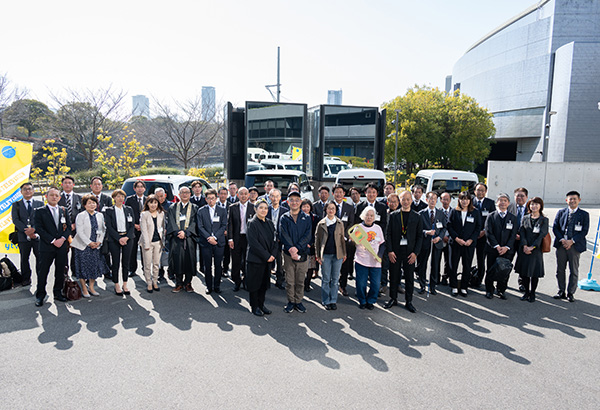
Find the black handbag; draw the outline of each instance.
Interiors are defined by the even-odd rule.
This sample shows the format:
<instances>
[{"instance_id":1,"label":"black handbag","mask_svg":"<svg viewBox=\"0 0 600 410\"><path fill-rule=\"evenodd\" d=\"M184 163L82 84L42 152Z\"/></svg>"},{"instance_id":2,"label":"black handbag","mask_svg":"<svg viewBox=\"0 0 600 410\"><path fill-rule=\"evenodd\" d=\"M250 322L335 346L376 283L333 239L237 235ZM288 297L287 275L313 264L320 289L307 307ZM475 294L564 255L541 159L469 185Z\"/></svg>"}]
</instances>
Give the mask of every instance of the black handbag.
<instances>
[{"instance_id":1,"label":"black handbag","mask_svg":"<svg viewBox=\"0 0 600 410\"><path fill-rule=\"evenodd\" d=\"M498 282L507 281L513 266L509 259L502 257L498 257L493 265L489 268L489 272L492 276L493 280Z\"/></svg>"},{"instance_id":2,"label":"black handbag","mask_svg":"<svg viewBox=\"0 0 600 410\"><path fill-rule=\"evenodd\" d=\"M107 255L109 254L109 250L108 241L106 238L103 242L100 250L102 255Z\"/></svg>"},{"instance_id":3,"label":"black handbag","mask_svg":"<svg viewBox=\"0 0 600 410\"><path fill-rule=\"evenodd\" d=\"M16 230L14 231L8 235L8 238L11 243L15 245L19 244L18 243L18 234Z\"/></svg>"}]
</instances>

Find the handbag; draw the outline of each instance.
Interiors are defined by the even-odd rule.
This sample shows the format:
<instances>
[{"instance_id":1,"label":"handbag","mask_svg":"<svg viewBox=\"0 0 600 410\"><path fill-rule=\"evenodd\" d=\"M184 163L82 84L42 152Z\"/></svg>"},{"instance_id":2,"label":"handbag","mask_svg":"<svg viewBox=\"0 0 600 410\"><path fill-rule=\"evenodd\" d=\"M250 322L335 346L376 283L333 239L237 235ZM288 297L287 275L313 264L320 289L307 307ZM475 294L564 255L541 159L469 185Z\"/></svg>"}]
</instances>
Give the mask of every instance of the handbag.
<instances>
[{"instance_id":1,"label":"handbag","mask_svg":"<svg viewBox=\"0 0 600 410\"><path fill-rule=\"evenodd\" d=\"M551 250L551 236L549 232L544 238L542 241L541 248L542 253L549 253Z\"/></svg>"},{"instance_id":2,"label":"handbag","mask_svg":"<svg viewBox=\"0 0 600 410\"><path fill-rule=\"evenodd\" d=\"M105 238L102 244L100 249L102 255L108 255L109 253L109 249L108 240L106 239Z\"/></svg>"},{"instance_id":3,"label":"handbag","mask_svg":"<svg viewBox=\"0 0 600 410\"><path fill-rule=\"evenodd\" d=\"M75 301L81 299L82 293L78 283L74 281L67 277L64 282L63 293L66 298L71 301Z\"/></svg>"},{"instance_id":4,"label":"handbag","mask_svg":"<svg viewBox=\"0 0 600 410\"><path fill-rule=\"evenodd\" d=\"M18 234L16 230L14 231L8 235L8 238L11 243L15 245L19 244L18 243Z\"/></svg>"}]
</instances>

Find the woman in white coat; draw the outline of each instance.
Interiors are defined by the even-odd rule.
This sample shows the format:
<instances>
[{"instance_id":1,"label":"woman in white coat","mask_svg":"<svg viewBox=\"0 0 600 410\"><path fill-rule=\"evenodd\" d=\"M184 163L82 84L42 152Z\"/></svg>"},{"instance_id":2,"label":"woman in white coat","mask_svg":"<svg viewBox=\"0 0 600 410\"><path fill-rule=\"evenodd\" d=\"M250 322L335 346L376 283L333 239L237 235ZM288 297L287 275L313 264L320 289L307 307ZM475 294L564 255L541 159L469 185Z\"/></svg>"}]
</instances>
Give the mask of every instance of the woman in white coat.
<instances>
[{"instance_id":1,"label":"woman in white coat","mask_svg":"<svg viewBox=\"0 0 600 410\"><path fill-rule=\"evenodd\" d=\"M104 257L101 253L101 248L106 231L103 214L96 211L98 204L98 200L94 195L88 194L83 197L81 201L85 211L78 214L75 221L76 229L76 234L70 246L74 249L74 273L77 279L79 279L82 290L83 297L89 298L90 295L99 296L94 287L96 279L102 276L109 271ZM89 291L86 282L87 279L89 282Z\"/></svg>"},{"instance_id":2,"label":"woman in white coat","mask_svg":"<svg viewBox=\"0 0 600 410\"><path fill-rule=\"evenodd\" d=\"M140 231L141 229L140 243L144 260L144 274L147 285L147 292L160 291L158 284L158 279L162 249L164 244L165 224L164 211L158 200L154 195L150 195L145 203L144 209L140 217Z\"/></svg>"}]
</instances>

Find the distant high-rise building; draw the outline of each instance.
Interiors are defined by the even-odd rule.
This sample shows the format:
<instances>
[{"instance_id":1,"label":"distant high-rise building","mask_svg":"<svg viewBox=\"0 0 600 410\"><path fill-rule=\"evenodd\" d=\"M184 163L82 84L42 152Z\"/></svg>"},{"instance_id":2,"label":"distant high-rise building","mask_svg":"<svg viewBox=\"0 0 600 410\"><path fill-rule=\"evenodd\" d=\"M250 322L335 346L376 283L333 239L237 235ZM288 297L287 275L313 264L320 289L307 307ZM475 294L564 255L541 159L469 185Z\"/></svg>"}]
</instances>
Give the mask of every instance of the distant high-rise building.
<instances>
[{"instance_id":1,"label":"distant high-rise building","mask_svg":"<svg viewBox=\"0 0 600 410\"><path fill-rule=\"evenodd\" d=\"M445 81L445 91L448 93L452 92L452 75L447 75Z\"/></svg>"},{"instance_id":2,"label":"distant high-rise building","mask_svg":"<svg viewBox=\"0 0 600 410\"><path fill-rule=\"evenodd\" d=\"M150 118L149 104L149 100L146 96L142 95L137 95L132 97L132 117L141 116L148 118Z\"/></svg>"},{"instance_id":3,"label":"distant high-rise building","mask_svg":"<svg viewBox=\"0 0 600 410\"><path fill-rule=\"evenodd\" d=\"M215 92L215 88L210 86L202 86L202 113L201 117L202 121L213 121L216 116L216 107Z\"/></svg>"},{"instance_id":4,"label":"distant high-rise building","mask_svg":"<svg viewBox=\"0 0 600 410\"><path fill-rule=\"evenodd\" d=\"M328 90L328 94L327 103L329 105L342 105L342 91L341 89L339 90Z\"/></svg>"}]
</instances>

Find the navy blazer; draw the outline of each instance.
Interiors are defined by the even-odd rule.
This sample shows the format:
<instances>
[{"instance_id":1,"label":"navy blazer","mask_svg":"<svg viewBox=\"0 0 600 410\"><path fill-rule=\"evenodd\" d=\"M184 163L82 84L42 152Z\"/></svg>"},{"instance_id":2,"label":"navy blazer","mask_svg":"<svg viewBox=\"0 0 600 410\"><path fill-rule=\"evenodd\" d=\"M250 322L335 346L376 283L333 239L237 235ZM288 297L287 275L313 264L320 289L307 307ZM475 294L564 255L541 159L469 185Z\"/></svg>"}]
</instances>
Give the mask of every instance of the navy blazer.
<instances>
[{"instance_id":1,"label":"navy blazer","mask_svg":"<svg viewBox=\"0 0 600 410\"><path fill-rule=\"evenodd\" d=\"M379 220L376 219L375 223L379 225L384 233L386 232L387 222L387 210L388 208L386 204L382 202L376 200L374 204L376 213ZM360 219L361 212L368 206L368 203L365 199L356 206L355 219L354 224L365 222Z\"/></svg>"},{"instance_id":2,"label":"navy blazer","mask_svg":"<svg viewBox=\"0 0 600 410\"><path fill-rule=\"evenodd\" d=\"M72 211L71 220L74 224L76 217L83 209L81 202L82 196L72 191L71 197L72 195ZM67 203L65 197L66 193L62 192L58 205L63 206L67 210Z\"/></svg>"},{"instance_id":3,"label":"navy blazer","mask_svg":"<svg viewBox=\"0 0 600 410\"><path fill-rule=\"evenodd\" d=\"M217 246L224 247L226 242L225 232L227 229L227 210L215 204L215 218L218 218L218 221L213 221L210 216L209 205L206 205L199 209L196 215L197 223L198 242L201 247L208 247L213 245L209 244L208 239L209 237L214 236L217 240Z\"/></svg>"},{"instance_id":4,"label":"navy blazer","mask_svg":"<svg viewBox=\"0 0 600 410\"><path fill-rule=\"evenodd\" d=\"M273 209L272 205L269 205L268 213L267 214L266 219L271 221L273 222L275 231L278 232L279 224L280 220L284 213L288 212L290 210L283 208L280 203L277 220L275 221L272 220L272 215Z\"/></svg>"},{"instance_id":5,"label":"navy blazer","mask_svg":"<svg viewBox=\"0 0 600 410\"><path fill-rule=\"evenodd\" d=\"M447 227L449 233L452 240L459 238L466 240L472 239L473 243L470 245L475 247L480 232L482 229L481 214L477 209L473 209L473 211L467 212L467 216L463 227L461 211L453 208L450 213L449 220ZM473 222L467 222L468 218L473 218ZM514 229L517 229L516 225Z\"/></svg>"},{"instance_id":6,"label":"navy blazer","mask_svg":"<svg viewBox=\"0 0 600 410\"><path fill-rule=\"evenodd\" d=\"M105 218L104 219L106 227L106 237L115 242L118 242L121 237L117 229L116 215L114 206L110 206L105 208L103 212ZM127 235L126 235L129 239L133 239L135 235L134 232L134 213L132 209L128 205L123 205L124 214L125 214L126 229Z\"/></svg>"},{"instance_id":7,"label":"navy blazer","mask_svg":"<svg viewBox=\"0 0 600 410\"><path fill-rule=\"evenodd\" d=\"M199 200L196 200L195 195L194 197L193 192L190 199L190 202L196 205L199 209L205 205L207 205L206 197L203 194L201 195Z\"/></svg>"},{"instance_id":8,"label":"navy blazer","mask_svg":"<svg viewBox=\"0 0 600 410\"><path fill-rule=\"evenodd\" d=\"M128 206L132 209L134 217L134 224L140 224L140 219L141 213L139 205L138 198L136 194L126 197L125 204L126 205ZM143 212L144 205L147 198L148 197L144 195L142 198L142 210Z\"/></svg>"},{"instance_id":9,"label":"navy blazer","mask_svg":"<svg viewBox=\"0 0 600 410\"><path fill-rule=\"evenodd\" d=\"M51 242L56 239L63 238L67 239L72 234L71 226L71 222L69 218L68 212L59 206L59 225L58 230L54 222L54 219L51 212L46 205L35 210L34 215L35 228L40 237L40 252L49 251L54 251L57 249ZM68 249L69 245L68 241L65 241L60 249Z\"/></svg>"},{"instance_id":10,"label":"navy blazer","mask_svg":"<svg viewBox=\"0 0 600 410\"><path fill-rule=\"evenodd\" d=\"M432 226L429 212L432 211L428 208L421 210L419 213L422 219L423 228L422 229L424 238L422 248L426 250L431 248L432 240L438 236L442 239L446 236L447 228L446 218L444 213L441 209L434 208L434 222ZM443 248L443 240L439 240L434 246L439 249ZM424 234L425 232L433 229L435 230L435 234L432 236Z\"/></svg>"},{"instance_id":11,"label":"navy blazer","mask_svg":"<svg viewBox=\"0 0 600 410\"><path fill-rule=\"evenodd\" d=\"M496 211L496 207L495 202L491 199L487 197L482 200L482 202L475 205L475 198L473 199L473 203L476 209L480 210L482 221L482 227L485 227L485 223L487 219L488 216L495 211Z\"/></svg>"},{"instance_id":12,"label":"navy blazer","mask_svg":"<svg viewBox=\"0 0 600 410\"><path fill-rule=\"evenodd\" d=\"M313 212L317 217L320 221L325 215L324 208L325 207L321 200L320 200L313 202ZM326 203L328 202L330 201L326 201Z\"/></svg>"},{"instance_id":13,"label":"navy blazer","mask_svg":"<svg viewBox=\"0 0 600 410\"><path fill-rule=\"evenodd\" d=\"M587 247L586 236L589 230L589 213L579 208L578 208L571 218L571 227L573 234L572 240L574 241L574 248L580 253L586 251ZM553 232L555 236L554 247L558 248L562 246L560 240L565 238L565 231L567 230L568 212L569 208L567 207L558 211L553 224ZM579 230L579 226L582 228Z\"/></svg>"},{"instance_id":14,"label":"navy blazer","mask_svg":"<svg viewBox=\"0 0 600 410\"><path fill-rule=\"evenodd\" d=\"M517 216L511 213L507 212L503 220L498 210L488 216L485 226L486 236L486 248L489 252L497 246L507 247L510 248L509 254L514 254L516 250L515 245L516 236L520 230L517 221Z\"/></svg>"},{"instance_id":15,"label":"navy blazer","mask_svg":"<svg viewBox=\"0 0 600 410\"><path fill-rule=\"evenodd\" d=\"M31 198L31 215L27 212L25 204L24 199L18 201L12 204L11 213L12 221L15 226L17 233L19 242L27 242L27 235L23 232L28 225L35 228L35 223L34 216L36 208L44 207L44 202Z\"/></svg>"},{"instance_id":16,"label":"navy blazer","mask_svg":"<svg viewBox=\"0 0 600 410\"><path fill-rule=\"evenodd\" d=\"M99 212L103 212L105 208L113 206L113 202L112 197L107 195L108 194L100 193L99 197L98 206L96 210ZM88 193L95 196L96 195L92 192Z\"/></svg>"}]
</instances>

